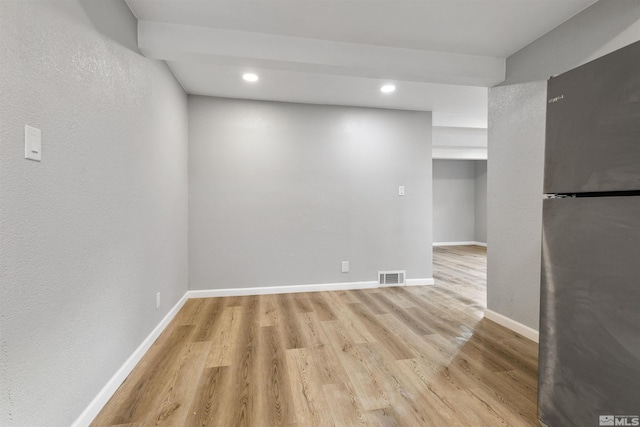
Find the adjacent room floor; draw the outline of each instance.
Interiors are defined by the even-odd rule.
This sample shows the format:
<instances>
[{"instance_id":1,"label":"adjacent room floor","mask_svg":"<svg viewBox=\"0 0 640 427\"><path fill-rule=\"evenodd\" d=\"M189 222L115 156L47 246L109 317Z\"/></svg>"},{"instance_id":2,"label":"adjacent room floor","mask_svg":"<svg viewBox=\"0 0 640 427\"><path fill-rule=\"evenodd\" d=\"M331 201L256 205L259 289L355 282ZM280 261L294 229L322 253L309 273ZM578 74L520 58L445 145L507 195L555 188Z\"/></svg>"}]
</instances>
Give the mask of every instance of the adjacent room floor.
<instances>
[{"instance_id":1,"label":"adjacent room floor","mask_svg":"<svg viewBox=\"0 0 640 427\"><path fill-rule=\"evenodd\" d=\"M198 299L189 300L94 421L93 426L275 426L279 425L316 426L376 425L380 426L536 426L537 344L483 318L486 296L486 249L474 246L434 248L434 286L383 288L351 291Z\"/></svg>"}]
</instances>

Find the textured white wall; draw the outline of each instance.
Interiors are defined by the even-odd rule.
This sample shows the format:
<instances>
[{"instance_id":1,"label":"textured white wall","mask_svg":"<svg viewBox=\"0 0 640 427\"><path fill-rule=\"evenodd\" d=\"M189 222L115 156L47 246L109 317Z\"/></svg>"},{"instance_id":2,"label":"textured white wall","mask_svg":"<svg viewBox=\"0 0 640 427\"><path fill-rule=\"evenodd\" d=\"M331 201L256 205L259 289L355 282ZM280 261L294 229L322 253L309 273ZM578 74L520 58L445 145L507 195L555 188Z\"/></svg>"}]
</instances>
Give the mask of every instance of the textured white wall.
<instances>
[{"instance_id":1,"label":"textured white wall","mask_svg":"<svg viewBox=\"0 0 640 427\"><path fill-rule=\"evenodd\" d=\"M190 289L202 289L348 282L377 280L377 270L406 269L408 278L432 278L431 243L431 113L237 100L189 96L190 173ZM350 272L345 274L340 269L342 260L350 261ZM398 197L398 185L406 185L406 196Z\"/></svg>"},{"instance_id":2,"label":"textured white wall","mask_svg":"<svg viewBox=\"0 0 640 427\"><path fill-rule=\"evenodd\" d=\"M562 73L634 42L640 40L640 0L600 0L591 6L509 57L506 62L506 80L500 85L546 80L552 76Z\"/></svg>"},{"instance_id":3,"label":"textured white wall","mask_svg":"<svg viewBox=\"0 0 640 427\"><path fill-rule=\"evenodd\" d=\"M488 202L488 241L487 308L538 330L541 245L542 195L546 106L546 82L534 82L525 84L492 88L489 92L489 123Z\"/></svg>"},{"instance_id":4,"label":"textured white wall","mask_svg":"<svg viewBox=\"0 0 640 427\"><path fill-rule=\"evenodd\" d=\"M466 242L475 240L475 160L433 160L433 228L434 242Z\"/></svg>"},{"instance_id":5,"label":"textured white wall","mask_svg":"<svg viewBox=\"0 0 640 427\"><path fill-rule=\"evenodd\" d=\"M123 1L3 0L0 4L0 426L69 426L187 289L188 276L187 249L187 97L164 64L148 60L135 51L136 22ZM42 129L42 163L24 160L23 136L25 123ZM162 292L161 310L155 311L155 292Z\"/></svg>"},{"instance_id":6,"label":"textured white wall","mask_svg":"<svg viewBox=\"0 0 640 427\"><path fill-rule=\"evenodd\" d=\"M487 225L487 160L477 160L475 164L475 226L474 230L475 236L474 240L477 242L487 243L486 233Z\"/></svg>"}]
</instances>

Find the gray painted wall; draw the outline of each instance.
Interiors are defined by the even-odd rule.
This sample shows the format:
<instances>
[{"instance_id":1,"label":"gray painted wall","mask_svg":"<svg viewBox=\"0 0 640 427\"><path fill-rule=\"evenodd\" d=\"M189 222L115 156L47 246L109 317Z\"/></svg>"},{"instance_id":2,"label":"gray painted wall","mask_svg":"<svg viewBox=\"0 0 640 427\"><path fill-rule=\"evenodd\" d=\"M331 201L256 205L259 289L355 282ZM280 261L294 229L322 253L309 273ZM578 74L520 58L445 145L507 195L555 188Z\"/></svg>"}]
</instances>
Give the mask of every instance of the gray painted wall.
<instances>
[{"instance_id":1,"label":"gray painted wall","mask_svg":"<svg viewBox=\"0 0 640 427\"><path fill-rule=\"evenodd\" d=\"M547 80L550 76L562 73L632 43L640 39L640 0L600 0L599 1L511 56L506 60L506 79L502 85L543 80Z\"/></svg>"},{"instance_id":2,"label":"gray painted wall","mask_svg":"<svg viewBox=\"0 0 640 427\"><path fill-rule=\"evenodd\" d=\"M490 89L489 95L488 242L488 308L538 330L540 268L541 210L545 116L546 81L509 85L507 84L546 79L550 76L564 72L640 39L640 3L636 0L601 0L507 59L507 73L506 86Z\"/></svg>"},{"instance_id":3,"label":"gray painted wall","mask_svg":"<svg viewBox=\"0 0 640 427\"><path fill-rule=\"evenodd\" d=\"M489 92L489 124L488 201L488 237L487 308L535 329L538 329L541 239L543 163L546 102L546 82L535 82L526 84L492 88Z\"/></svg>"},{"instance_id":4,"label":"gray painted wall","mask_svg":"<svg viewBox=\"0 0 640 427\"><path fill-rule=\"evenodd\" d=\"M433 228L434 242L467 242L475 240L475 162L470 160L433 160Z\"/></svg>"},{"instance_id":5,"label":"gray painted wall","mask_svg":"<svg viewBox=\"0 0 640 427\"><path fill-rule=\"evenodd\" d=\"M487 198L486 191L487 185L486 160L455 160L433 159L433 204L434 242L438 243L447 242L468 242L472 241L486 243L486 212Z\"/></svg>"},{"instance_id":6,"label":"gray painted wall","mask_svg":"<svg viewBox=\"0 0 640 427\"><path fill-rule=\"evenodd\" d=\"M0 327L0 426L69 426L174 304L186 293L188 280L187 213L187 97L164 64L148 60L136 52L136 22L124 2L42 1L0 1ZM24 124L42 129L42 163L24 160ZM162 306L155 312L155 292L161 292Z\"/></svg>"},{"instance_id":7,"label":"gray painted wall","mask_svg":"<svg viewBox=\"0 0 640 427\"><path fill-rule=\"evenodd\" d=\"M409 278L432 278L431 163L431 113L237 100L189 96L190 289L205 289L332 283L377 280L377 270L406 269ZM350 261L350 273L341 273L342 260ZM398 185L406 185L406 197L398 196Z\"/></svg>"},{"instance_id":8,"label":"gray painted wall","mask_svg":"<svg viewBox=\"0 0 640 427\"><path fill-rule=\"evenodd\" d=\"M474 240L477 242L486 243L487 241L487 189L487 161L483 160L478 160L474 162L475 164L475 219L475 236Z\"/></svg>"}]
</instances>

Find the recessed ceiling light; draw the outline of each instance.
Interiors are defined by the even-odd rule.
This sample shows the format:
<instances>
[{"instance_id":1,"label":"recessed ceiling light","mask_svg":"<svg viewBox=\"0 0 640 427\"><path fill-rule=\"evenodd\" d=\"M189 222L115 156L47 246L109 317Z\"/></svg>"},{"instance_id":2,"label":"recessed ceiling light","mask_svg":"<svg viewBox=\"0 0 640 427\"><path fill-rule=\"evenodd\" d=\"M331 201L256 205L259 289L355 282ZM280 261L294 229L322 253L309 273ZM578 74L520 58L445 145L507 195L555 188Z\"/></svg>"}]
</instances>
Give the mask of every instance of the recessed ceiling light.
<instances>
[{"instance_id":1,"label":"recessed ceiling light","mask_svg":"<svg viewBox=\"0 0 640 427\"><path fill-rule=\"evenodd\" d=\"M243 79L246 81L251 82L255 82L259 79L257 75L252 73L246 73L243 75Z\"/></svg>"},{"instance_id":2,"label":"recessed ceiling light","mask_svg":"<svg viewBox=\"0 0 640 427\"><path fill-rule=\"evenodd\" d=\"M395 91L396 89L395 85L389 84L388 84L381 87L380 91L384 93L391 93Z\"/></svg>"}]
</instances>

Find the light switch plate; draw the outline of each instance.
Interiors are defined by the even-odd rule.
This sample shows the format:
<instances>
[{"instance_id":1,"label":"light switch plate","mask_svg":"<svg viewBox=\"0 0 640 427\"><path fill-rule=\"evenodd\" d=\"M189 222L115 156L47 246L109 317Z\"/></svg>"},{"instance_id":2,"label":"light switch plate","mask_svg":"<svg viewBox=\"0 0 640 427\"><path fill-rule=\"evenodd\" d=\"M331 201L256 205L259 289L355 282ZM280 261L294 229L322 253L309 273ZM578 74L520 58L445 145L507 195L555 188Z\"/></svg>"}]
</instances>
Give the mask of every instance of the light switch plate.
<instances>
[{"instance_id":1,"label":"light switch plate","mask_svg":"<svg viewBox=\"0 0 640 427\"><path fill-rule=\"evenodd\" d=\"M342 261L341 265L341 269L342 273L346 273L349 272L349 261Z\"/></svg>"},{"instance_id":2,"label":"light switch plate","mask_svg":"<svg viewBox=\"0 0 640 427\"><path fill-rule=\"evenodd\" d=\"M400 196L404 196L405 194L405 186L402 185L398 187L398 195Z\"/></svg>"},{"instance_id":3,"label":"light switch plate","mask_svg":"<svg viewBox=\"0 0 640 427\"><path fill-rule=\"evenodd\" d=\"M41 161L41 130L37 128L27 125L25 125L25 158L36 161Z\"/></svg>"}]
</instances>

